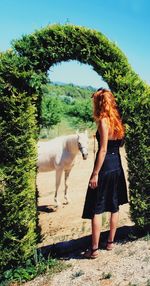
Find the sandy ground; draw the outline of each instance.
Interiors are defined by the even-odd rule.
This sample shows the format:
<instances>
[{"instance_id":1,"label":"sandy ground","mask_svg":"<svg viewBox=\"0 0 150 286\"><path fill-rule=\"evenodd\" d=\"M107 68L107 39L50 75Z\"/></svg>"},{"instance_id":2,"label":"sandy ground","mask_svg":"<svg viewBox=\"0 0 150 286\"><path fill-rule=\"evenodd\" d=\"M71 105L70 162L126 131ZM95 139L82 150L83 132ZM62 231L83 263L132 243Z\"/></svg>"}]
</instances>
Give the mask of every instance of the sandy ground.
<instances>
[{"instance_id":1,"label":"sandy ground","mask_svg":"<svg viewBox=\"0 0 150 286\"><path fill-rule=\"evenodd\" d=\"M67 205L64 204L64 199L63 195L64 187L64 177L62 180L58 196L59 200L63 204L57 209L54 202L55 180L55 172L39 173L37 177L37 184L39 192L39 200L38 204L39 216L39 222L41 227L42 235L42 241L39 246L43 246L50 245L62 241L66 241L70 239L77 238L90 234L90 220L84 220L81 218L85 197L87 187L89 179L93 166L94 159L93 146L94 144L93 139L90 139L89 146L89 155L87 160L83 160L80 151L77 155L75 164L70 174L69 181L68 196L69 194L70 203ZM132 224L129 217L129 205L127 204L120 207L120 217L119 226ZM122 147L120 151L121 154L122 162L125 173L127 179L127 164L125 156L125 151ZM108 229L108 214L104 214L102 218L102 229Z\"/></svg>"}]
</instances>

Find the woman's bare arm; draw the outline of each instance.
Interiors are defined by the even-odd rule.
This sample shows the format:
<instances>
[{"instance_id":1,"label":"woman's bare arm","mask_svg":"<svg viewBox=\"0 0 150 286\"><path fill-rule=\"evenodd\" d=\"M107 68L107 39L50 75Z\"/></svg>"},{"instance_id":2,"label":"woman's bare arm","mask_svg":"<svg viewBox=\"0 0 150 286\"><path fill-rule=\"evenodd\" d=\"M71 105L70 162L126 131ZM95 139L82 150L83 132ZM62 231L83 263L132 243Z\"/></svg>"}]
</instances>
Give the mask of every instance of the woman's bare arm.
<instances>
[{"instance_id":1,"label":"woman's bare arm","mask_svg":"<svg viewBox=\"0 0 150 286\"><path fill-rule=\"evenodd\" d=\"M107 119L105 118L103 118L100 122L98 129L100 136L100 148L97 159L96 163L94 167L93 172L94 173L98 174L101 168L104 161L107 150L108 138L108 128Z\"/></svg>"},{"instance_id":2,"label":"woman's bare arm","mask_svg":"<svg viewBox=\"0 0 150 286\"><path fill-rule=\"evenodd\" d=\"M107 120L108 119L104 118L100 121L98 128L98 131L100 135L100 149L98 153L97 159L91 176L90 181L89 183L92 188L95 188L97 186L98 178L98 174L103 164L106 154L107 150L108 138L108 132L109 130Z\"/></svg>"}]
</instances>

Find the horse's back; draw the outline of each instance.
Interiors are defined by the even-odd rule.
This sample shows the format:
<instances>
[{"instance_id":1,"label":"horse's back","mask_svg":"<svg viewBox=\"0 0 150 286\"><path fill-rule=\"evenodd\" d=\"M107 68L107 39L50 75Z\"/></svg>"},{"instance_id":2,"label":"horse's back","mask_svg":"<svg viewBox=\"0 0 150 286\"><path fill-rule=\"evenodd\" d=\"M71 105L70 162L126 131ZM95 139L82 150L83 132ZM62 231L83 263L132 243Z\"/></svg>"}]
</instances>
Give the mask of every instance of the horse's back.
<instances>
[{"instance_id":1,"label":"horse's back","mask_svg":"<svg viewBox=\"0 0 150 286\"><path fill-rule=\"evenodd\" d=\"M38 144L38 162L37 164L40 172L52 171L52 170L56 169L56 164L57 158L62 156L63 148L63 138L61 137L57 137L57 138L47 141L39 141Z\"/></svg>"}]
</instances>

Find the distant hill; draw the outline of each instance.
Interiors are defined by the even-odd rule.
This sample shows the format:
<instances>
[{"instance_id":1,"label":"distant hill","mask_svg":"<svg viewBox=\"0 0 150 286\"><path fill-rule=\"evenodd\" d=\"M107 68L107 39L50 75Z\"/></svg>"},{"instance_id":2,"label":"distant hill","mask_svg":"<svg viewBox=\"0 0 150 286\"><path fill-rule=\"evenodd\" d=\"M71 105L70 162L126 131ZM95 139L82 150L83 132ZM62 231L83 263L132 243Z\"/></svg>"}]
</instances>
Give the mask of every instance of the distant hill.
<instances>
[{"instance_id":1,"label":"distant hill","mask_svg":"<svg viewBox=\"0 0 150 286\"><path fill-rule=\"evenodd\" d=\"M55 82L51 82L50 85L63 86L67 85L81 88L85 89L89 89L93 91L95 91L97 88L94 87L89 85L90 86L84 86L78 85L71 83L66 83L57 81Z\"/></svg>"},{"instance_id":2,"label":"distant hill","mask_svg":"<svg viewBox=\"0 0 150 286\"><path fill-rule=\"evenodd\" d=\"M89 98L91 95L96 89L91 86L87 86L83 87L77 85L71 84L73 83L68 84L57 82L52 82L47 86L48 90L48 94L52 95L53 96L67 96L73 98L80 98L84 99L85 98Z\"/></svg>"}]
</instances>

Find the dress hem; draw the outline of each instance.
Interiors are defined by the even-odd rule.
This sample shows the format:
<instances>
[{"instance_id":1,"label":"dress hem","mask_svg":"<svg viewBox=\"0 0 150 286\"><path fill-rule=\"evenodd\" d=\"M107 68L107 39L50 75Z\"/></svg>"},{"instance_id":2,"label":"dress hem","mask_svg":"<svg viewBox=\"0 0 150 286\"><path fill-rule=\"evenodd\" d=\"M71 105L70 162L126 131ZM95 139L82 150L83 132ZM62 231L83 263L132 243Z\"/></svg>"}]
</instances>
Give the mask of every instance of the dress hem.
<instances>
[{"instance_id":1,"label":"dress hem","mask_svg":"<svg viewBox=\"0 0 150 286\"><path fill-rule=\"evenodd\" d=\"M96 211L98 212L94 212L92 216L83 216L80 218L85 219L93 219L94 215L98 215L102 214L106 212L115 213L119 211L119 206L122 205L129 203L130 202L124 202L126 203L119 204L118 208L114 210L106 209L100 212Z\"/></svg>"}]
</instances>

